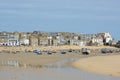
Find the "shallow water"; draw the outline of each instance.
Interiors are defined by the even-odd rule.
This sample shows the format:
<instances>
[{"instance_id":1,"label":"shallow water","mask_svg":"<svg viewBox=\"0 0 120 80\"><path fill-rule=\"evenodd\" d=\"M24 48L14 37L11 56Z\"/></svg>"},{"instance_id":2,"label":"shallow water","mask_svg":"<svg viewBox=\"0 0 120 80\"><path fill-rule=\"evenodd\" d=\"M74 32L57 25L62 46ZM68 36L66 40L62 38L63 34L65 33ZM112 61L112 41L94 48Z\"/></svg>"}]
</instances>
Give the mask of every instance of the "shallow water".
<instances>
[{"instance_id":1,"label":"shallow water","mask_svg":"<svg viewBox=\"0 0 120 80\"><path fill-rule=\"evenodd\" d=\"M68 58L64 60L59 61L54 63L48 64L46 64L42 65L44 64L39 65L41 64L35 65L23 63L17 62L19 61L13 60L3 61L3 59L0 63L0 66L15 67L14 68L18 67L16 68L22 68L20 67L27 68L38 68L36 69L44 68L48 69L55 68L62 68L67 66L67 64L69 64L77 60L78 59L80 58L75 58L77 57L73 58Z\"/></svg>"},{"instance_id":2,"label":"shallow water","mask_svg":"<svg viewBox=\"0 0 120 80\"><path fill-rule=\"evenodd\" d=\"M2 79L3 80L120 80L120 78L119 78L108 76L99 75L87 73L86 72L82 72L72 68L67 68L68 67L64 68L59 68L55 69L57 68L53 69L54 68L45 70L41 71L38 71L40 70L36 71L30 70L31 71L27 70L23 71L24 70L18 71L13 70L7 71L0 71L0 80Z\"/></svg>"},{"instance_id":3,"label":"shallow water","mask_svg":"<svg viewBox=\"0 0 120 80\"><path fill-rule=\"evenodd\" d=\"M80 71L67 66L67 64L68 64L75 61L76 60L78 59L76 58L70 58L68 59L54 63L46 65L32 66L27 65L26 68L29 68L27 67L35 69L35 71L33 70L8 70L0 71L0 80L120 80L120 78L108 76L94 74ZM4 66L9 66L7 67L11 66L16 67L20 67L19 64L19 62L17 61L4 61L2 62Z\"/></svg>"}]
</instances>

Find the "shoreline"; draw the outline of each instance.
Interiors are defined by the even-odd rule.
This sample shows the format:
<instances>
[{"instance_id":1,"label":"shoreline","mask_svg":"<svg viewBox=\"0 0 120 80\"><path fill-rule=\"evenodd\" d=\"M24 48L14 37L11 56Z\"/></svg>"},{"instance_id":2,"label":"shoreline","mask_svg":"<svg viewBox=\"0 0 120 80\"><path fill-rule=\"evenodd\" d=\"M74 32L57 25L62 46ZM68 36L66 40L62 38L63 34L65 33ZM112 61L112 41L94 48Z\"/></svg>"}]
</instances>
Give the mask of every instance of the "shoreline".
<instances>
[{"instance_id":1,"label":"shoreline","mask_svg":"<svg viewBox=\"0 0 120 80\"><path fill-rule=\"evenodd\" d=\"M67 65L68 66L78 69L78 70L87 72L91 73L106 75L111 76L120 77L120 71L119 71L117 75L116 76L116 72L114 76L114 71L110 72L109 72L111 70L106 69L102 69L104 68L104 65L103 67L101 62L100 64L100 59L97 63L97 59L99 59L99 56L102 60L103 58L107 59L110 55L111 57L118 56L118 58L111 58L111 60L107 60L105 64L110 62L117 66L120 65L120 64L114 64L118 61L119 63L120 61L120 54L118 53L113 52L113 53L108 54L104 54L100 53L100 49L105 48L109 48L115 50L113 49L118 49L118 48L102 46L103 47L98 47L92 46L94 47L86 46L86 47L91 49L93 51L88 55L82 55L81 51L80 53L72 53L60 54L59 50L62 50L77 49L75 50L79 49L79 50L84 47L74 46L56 46L58 47L52 46L53 47L47 46L49 47L34 47L32 50L31 47L0 47L0 50L7 51L5 50L10 51L19 50L23 52L21 52L16 54L12 53L1 52L0 55L0 65L2 65L3 62L8 65L9 62L10 64L11 65L11 61L13 62L18 61L17 64L18 66L18 63L20 67L16 67L17 68L10 66L4 66L0 66L0 71L3 70L26 70L30 69L31 70L35 70L39 68L40 70L44 70L48 67L50 67L47 65L51 64L50 65L60 61L62 61L70 59L77 58L75 62L73 62L69 61ZM38 55L32 52L25 53L24 51L26 48L31 51L35 49L48 50L55 50L58 52L56 53L49 55L45 52L44 54L40 55ZM99 73L99 70L102 71L108 70L108 71L106 74L105 74L101 72ZM95 70L91 70L91 68L97 69ZM32 67L36 67L34 69L30 68ZM117 70L115 71L119 70L120 69L118 69L114 67ZM109 67L113 64L107 64L110 65ZM57 66L53 66L51 67L55 67ZM117 61L114 61L115 60L117 59ZM84 64L79 64L82 63ZM94 64L96 65L91 65ZM99 66L94 66L97 65ZM98 72L95 71L97 70ZM104 60L103 62L105 62ZM16 66L16 64L14 65ZM27 65L27 69L26 67ZM98 68L102 68L100 69Z\"/></svg>"},{"instance_id":2,"label":"shoreline","mask_svg":"<svg viewBox=\"0 0 120 80\"><path fill-rule=\"evenodd\" d=\"M110 55L106 56L97 56L91 57L80 59L72 64L71 65L72 67L77 69L81 71L95 74L105 75L109 76L120 77L120 55Z\"/></svg>"}]
</instances>

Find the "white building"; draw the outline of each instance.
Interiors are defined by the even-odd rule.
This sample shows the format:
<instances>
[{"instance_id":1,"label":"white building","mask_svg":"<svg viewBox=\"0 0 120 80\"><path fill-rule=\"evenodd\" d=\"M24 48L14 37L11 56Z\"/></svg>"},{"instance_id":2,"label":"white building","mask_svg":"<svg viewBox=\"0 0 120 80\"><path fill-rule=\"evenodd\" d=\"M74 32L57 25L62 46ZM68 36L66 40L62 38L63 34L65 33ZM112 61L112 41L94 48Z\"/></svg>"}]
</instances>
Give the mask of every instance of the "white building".
<instances>
[{"instance_id":1,"label":"white building","mask_svg":"<svg viewBox=\"0 0 120 80\"><path fill-rule=\"evenodd\" d=\"M86 42L80 41L78 46L86 46Z\"/></svg>"},{"instance_id":2,"label":"white building","mask_svg":"<svg viewBox=\"0 0 120 80\"><path fill-rule=\"evenodd\" d=\"M109 32L107 32L106 34L105 32L104 39L105 37L105 42L109 44L113 39L112 38Z\"/></svg>"},{"instance_id":3,"label":"white building","mask_svg":"<svg viewBox=\"0 0 120 80\"><path fill-rule=\"evenodd\" d=\"M29 39L22 39L20 42L21 45L29 45Z\"/></svg>"},{"instance_id":4,"label":"white building","mask_svg":"<svg viewBox=\"0 0 120 80\"><path fill-rule=\"evenodd\" d=\"M93 38L92 40L92 44L94 44L98 46L102 46L103 44L103 38Z\"/></svg>"},{"instance_id":5,"label":"white building","mask_svg":"<svg viewBox=\"0 0 120 80\"><path fill-rule=\"evenodd\" d=\"M19 46L19 42L18 39L11 38L13 39L8 39L8 46Z\"/></svg>"}]
</instances>

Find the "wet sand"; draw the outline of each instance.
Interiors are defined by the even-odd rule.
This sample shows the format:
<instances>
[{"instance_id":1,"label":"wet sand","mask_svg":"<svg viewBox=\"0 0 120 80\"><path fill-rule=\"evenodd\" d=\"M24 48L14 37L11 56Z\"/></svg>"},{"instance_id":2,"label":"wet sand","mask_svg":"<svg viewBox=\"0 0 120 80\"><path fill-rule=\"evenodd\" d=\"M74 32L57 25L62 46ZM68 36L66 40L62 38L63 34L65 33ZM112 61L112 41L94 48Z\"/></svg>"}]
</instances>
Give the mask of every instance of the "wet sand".
<instances>
[{"instance_id":1,"label":"wet sand","mask_svg":"<svg viewBox=\"0 0 120 80\"><path fill-rule=\"evenodd\" d=\"M72 64L73 66L74 67L82 71L84 71L97 74L101 74L105 75L112 76L120 77L120 55L110 55L108 56L100 56L92 57L81 59Z\"/></svg>"},{"instance_id":2,"label":"wet sand","mask_svg":"<svg viewBox=\"0 0 120 80\"><path fill-rule=\"evenodd\" d=\"M77 70L70 68L60 68L58 69L50 69L34 70L10 70L0 71L0 80L120 80L120 78L113 77L107 76L98 75L89 73L81 72Z\"/></svg>"},{"instance_id":3,"label":"wet sand","mask_svg":"<svg viewBox=\"0 0 120 80\"><path fill-rule=\"evenodd\" d=\"M80 80L78 79L87 80L119 80L120 78L110 77L112 75L106 76L105 76L89 73L85 73L90 71L86 69L80 69L79 63L79 61L75 62L74 64L74 68L78 68L76 69L70 68L72 63L76 60L80 59L80 61L84 58L94 56L101 55L98 51L87 56L86 55L82 55L81 52L77 53L74 52L74 53L61 54L59 51L59 50L72 49L79 49L79 50L83 47L73 46L62 46L58 47L33 47L35 48L29 47L0 47L1 52L0 55L0 80L74 80L72 79ZM38 55L32 52L31 52L32 50L36 50L34 49L47 50L54 50L58 52L56 53L51 54L53 55L48 55L45 51L42 55ZM105 47L88 47L91 49L100 49ZM31 50L30 52L25 53L25 49L30 50ZM21 51L17 53L13 53L13 51ZM114 48L112 47L107 47L112 49ZM80 72L82 71L86 71L87 72ZM86 63L89 62L88 60ZM80 71L78 69L82 70ZM106 55L105 58L107 57ZM108 60L107 62L109 62ZM82 65L84 65L83 63ZM117 65L116 63L115 65ZM113 62L114 64L114 61Z\"/></svg>"},{"instance_id":4,"label":"wet sand","mask_svg":"<svg viewBox=\"0 0 120 80\"><path fill-rule=\"evenodd\" d=\"M74 58L78 57L80 57L76 55L75 57L74 54L70 53L72 54L67 54L63 55L59 53L55 54L57 53L50 55L46 54L38 55L34 53L21 53L17 54L9 53L0 53L0 70L9 70L14 69L12 70L17 69L26 69L26 67L27 66L28 66L27 68L32 67L37 67L35 68L39 67L43 67L43 65L47 65L56 63L57 62L63 61L70 60L70 59L76 57Z\"/></svg>"}]
</instances>

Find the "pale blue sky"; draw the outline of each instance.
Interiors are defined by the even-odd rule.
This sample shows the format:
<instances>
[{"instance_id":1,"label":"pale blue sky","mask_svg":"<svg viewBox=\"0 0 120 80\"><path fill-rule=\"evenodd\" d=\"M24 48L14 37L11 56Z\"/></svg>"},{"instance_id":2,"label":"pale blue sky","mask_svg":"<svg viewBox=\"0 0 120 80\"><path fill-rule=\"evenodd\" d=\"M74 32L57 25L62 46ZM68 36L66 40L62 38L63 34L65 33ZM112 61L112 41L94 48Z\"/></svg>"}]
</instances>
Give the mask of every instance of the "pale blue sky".
<instances>
[{"instance_id":1,"label":"pale blue sky","mask_svg":"<svg viewBox=\"0 0 120 80\"><path fill-rule=\"evenodd\" d=\"M0 31L32 31L36 30L62 32L62 31L66 32L85 33L91 33L106 32L110 32L113 36L114 38L119 39L120 39L120 0L0 0Z\"/></svg>"}]
</instances>

